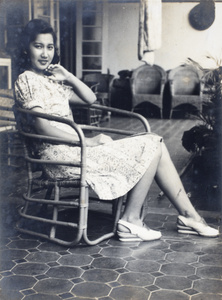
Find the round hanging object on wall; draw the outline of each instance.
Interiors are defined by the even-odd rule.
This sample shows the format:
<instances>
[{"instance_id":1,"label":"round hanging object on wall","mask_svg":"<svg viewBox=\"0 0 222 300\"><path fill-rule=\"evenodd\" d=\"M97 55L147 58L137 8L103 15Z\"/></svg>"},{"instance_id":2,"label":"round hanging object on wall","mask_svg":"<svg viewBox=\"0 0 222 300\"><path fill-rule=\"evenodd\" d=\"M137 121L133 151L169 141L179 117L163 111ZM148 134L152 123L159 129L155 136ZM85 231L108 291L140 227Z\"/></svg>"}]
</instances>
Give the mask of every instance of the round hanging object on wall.
<instances>
[{"instance_id":1,"label":"round hanging object on wall","mask_svg":"<svg viewBox=\"0 0 222 300\"><path fill-rule=\"evenodd\" d=\"M201 2L192 9L189 14L189 21L192 27L197 30L205 30L209 28L213 23L215 19L215 4L213 0L201 0Z\"/></svg>"}]
</instances>

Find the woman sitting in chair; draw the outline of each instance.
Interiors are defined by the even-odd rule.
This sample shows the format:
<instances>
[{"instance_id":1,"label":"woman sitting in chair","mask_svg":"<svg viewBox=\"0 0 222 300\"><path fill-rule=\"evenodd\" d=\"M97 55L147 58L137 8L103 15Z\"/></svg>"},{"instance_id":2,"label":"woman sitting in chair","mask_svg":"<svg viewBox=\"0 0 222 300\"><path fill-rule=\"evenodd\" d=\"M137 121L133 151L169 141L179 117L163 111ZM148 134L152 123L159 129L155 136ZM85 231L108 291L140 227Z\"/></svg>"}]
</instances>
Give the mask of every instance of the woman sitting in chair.
<instances>
[{"instance_id":1,"label":"woman sitting in chair","mask_svg":"<svg viewBox=\"0 0 222 300\"><path fill-rule=\"evenodd\" d=\"M177 224L178 232L196 234L208 237L215 237L219 235L218 230L208 226L195 209L187 196L177 172L171 160L162 138L154 134L149 133L115 141L103 134L86 139L87 151L87 183L97 194L100 199L109 200L128 194L126 205L122 218L118 222L117 234L121 241L149 241L161 238L161 232L150 229L143 222L141 218L141 210L151 184L154 178L160 187L179 212ZM96 99L95 94L82 82L58 63L58 57L56 45L56 37L51 26L43 20L35 19L30 21L24 29L21 39L20 74L15 83L16 105L23 108L71 119L69 103L91 105ZM66 138L71 141L79 139L72 128L65 124L61 124L37 117L28 130L50 136ZM37 150L42 159L74 160L79 154L79 148L65 145L51 145L42 143ZM50 167L45 165L45 172L51 178L76 178L76 168L56 166Z\"/></svg>"}]
</instances>

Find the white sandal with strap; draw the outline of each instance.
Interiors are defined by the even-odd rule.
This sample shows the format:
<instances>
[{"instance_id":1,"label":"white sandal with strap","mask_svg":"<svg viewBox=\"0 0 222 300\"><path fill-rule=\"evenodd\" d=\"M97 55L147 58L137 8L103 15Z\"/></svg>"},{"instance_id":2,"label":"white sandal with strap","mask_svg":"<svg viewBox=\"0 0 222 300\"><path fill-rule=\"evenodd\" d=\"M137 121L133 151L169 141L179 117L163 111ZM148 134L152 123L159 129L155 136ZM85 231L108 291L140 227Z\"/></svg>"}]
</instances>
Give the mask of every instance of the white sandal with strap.
<instances>
[{"instance_id":1,"label":"white sandal with strap","mask_svg":"<svg viewBox=\"0 0 222 300\"><path fill-rule=\"evenodd\" d=\"M189 218L187 218L183 216L178 216L177 223L177 228L179 233L189 234L193 234L202 236L207 237L215 237L219 236L219 232L218 230L207 225L203 218L202 220L198 222Z\"/></svg>"},{"instance_id":2,"label":"white sandal with strap","mask_svg":"<svg viewBox=\"0 0 222 300\"><path fill-rule=\"evenodd\" d=\"M156 231L149 228L144 224L143 223L143 227L139 226L136 225L123 220L119 220L118 223L118 224L123 226L129 230L129 232L125 232L118 230L117 233L120 241L126 241L130 242L135 241L150 241L160 239L161 237L162 236L160 231Z\"/></svg>"}]
</instances>

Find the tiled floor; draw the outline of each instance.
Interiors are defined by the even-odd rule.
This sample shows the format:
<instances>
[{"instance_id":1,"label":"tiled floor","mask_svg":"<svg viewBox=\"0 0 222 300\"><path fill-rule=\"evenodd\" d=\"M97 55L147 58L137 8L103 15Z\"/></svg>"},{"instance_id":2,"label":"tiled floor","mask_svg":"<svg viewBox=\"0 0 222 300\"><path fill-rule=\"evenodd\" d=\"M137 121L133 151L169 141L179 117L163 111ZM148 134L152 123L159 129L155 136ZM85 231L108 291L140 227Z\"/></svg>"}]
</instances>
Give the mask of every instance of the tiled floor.
<instances>
[{"instance_id":1,"label":"tiled floor","mask_svg":"<svg viewBox=\"0 0 222 300\"><path fill-rule=\"evenodd\" d=\"M90 247L82 244L73 248L63 247L16 232L13 227L17 217L17 207L21 202L21 194L25 188L25 173L22 168L17 169L3 168L1 174L1 247L0 276L1 300L54 300L65 299L136 300L222 300L222 237L213 239L178 234L175 225L177 213L165 196L159 197L159 188L154 184L147 198L147 214L144 221L152 228L160 229L163 235L161 240L144 243L123 243L114 238L95 246ZM151 120L151 124L155 131L163 136L169 148L177 168L181 169L188 158L188 153L181 147L180 138L181 132L192 127L192 122L182 121ZM203 210L199 196L201 192L193 182L192 173L187 173L183 179L193 201L207 221L215 227L221 227L221 211ZM104 204L101 210L108 212L105 216L106 222L110 224L110 217L111 205ZM98 206L96 202L93 207L96 208L94 212L95 219L99 220L102 214L97 211Z\"/></svg>"}]
</instances>

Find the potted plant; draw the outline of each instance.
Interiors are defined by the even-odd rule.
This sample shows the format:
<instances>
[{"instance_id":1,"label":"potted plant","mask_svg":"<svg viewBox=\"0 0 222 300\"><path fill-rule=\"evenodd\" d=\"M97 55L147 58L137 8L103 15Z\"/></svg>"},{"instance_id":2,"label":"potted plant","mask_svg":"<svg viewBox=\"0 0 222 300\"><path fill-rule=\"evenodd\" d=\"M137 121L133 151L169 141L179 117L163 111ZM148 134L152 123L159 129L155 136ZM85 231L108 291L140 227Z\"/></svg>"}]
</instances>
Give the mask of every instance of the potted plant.
<instances>
[{"instance_id":1,"label":"potted plant","mask_svg":"<svg viewBox=\"0 0 222 300\"><path fill-rule=\"evenodd\" d=\"M221 179L221 170L222 130L222 71L221 62L217 62L217 67L215 69L205 70L196 62L189 58L187 62L194 64L197 68L201 69L204 75L203 79L205 86L205 98L203 111L196 116L202 122L198 125L183 133L182 144L186 150L194 154L193 165L193 170L199 180L203 181L203 185L207 190L208 197L219 203L212 205L221 208L221 185L220 187ZM212 58L209 55L208 58ZM218 198L218 201L214 198Z\"/></svg>"}]
</instances>

